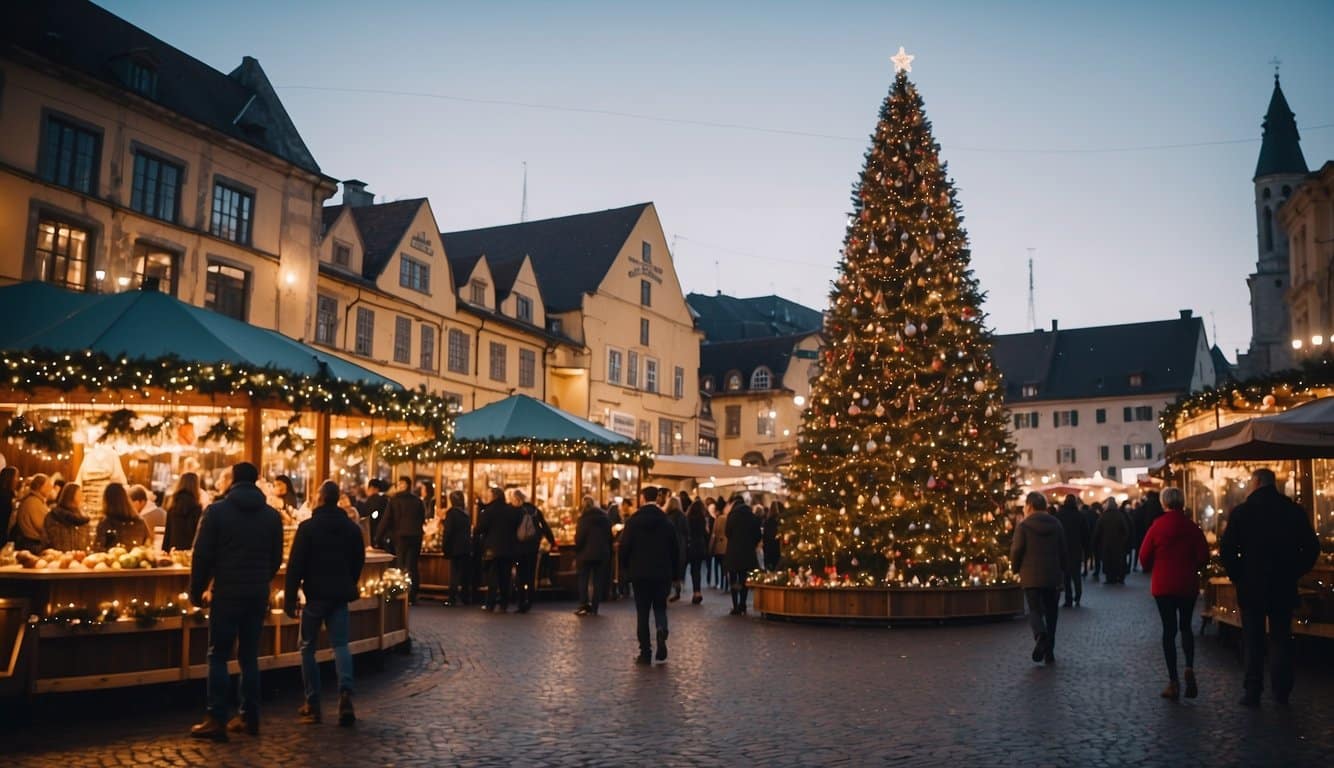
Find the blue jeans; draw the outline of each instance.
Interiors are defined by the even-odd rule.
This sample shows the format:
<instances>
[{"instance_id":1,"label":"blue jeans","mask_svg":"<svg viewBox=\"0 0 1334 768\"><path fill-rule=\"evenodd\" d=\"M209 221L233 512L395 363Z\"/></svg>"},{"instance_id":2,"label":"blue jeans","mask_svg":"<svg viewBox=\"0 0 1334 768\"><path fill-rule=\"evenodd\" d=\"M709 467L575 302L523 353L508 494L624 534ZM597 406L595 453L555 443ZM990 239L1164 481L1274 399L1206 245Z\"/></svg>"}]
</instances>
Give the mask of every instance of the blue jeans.
<instances>
[{"instance_id":1,"label":"blue jeans","mask_svg":"<svg viewBox=\"0 0 1334 768\"><path fill-rule=\"evenodd\" d=\"M353 664L349 646L349 613L346 602L311 601L307 603L302 613L300 623L300 648L304 688L306 701L311 704L318 703L321 693L320 671L315 656L319 630L322 623L327 628L330 644L333 651L339 691L351 693L353 689Z\"/></svg>"},{"instance_id":2,"label":"blue jeans","mask_svg":"<svg viewBox=\"0 0 1334 768\"><path fill-rule=\"evenodd\" d=\"M209 612L209 647L208 651L207 710L218 719L227 720L229 709L230 677L228 666L235 646L240 669L240 714L249 721L258 721L260 694L258 655L260 635L268 609L267 600L215 602Z\"/></svg>"}]
</instances>

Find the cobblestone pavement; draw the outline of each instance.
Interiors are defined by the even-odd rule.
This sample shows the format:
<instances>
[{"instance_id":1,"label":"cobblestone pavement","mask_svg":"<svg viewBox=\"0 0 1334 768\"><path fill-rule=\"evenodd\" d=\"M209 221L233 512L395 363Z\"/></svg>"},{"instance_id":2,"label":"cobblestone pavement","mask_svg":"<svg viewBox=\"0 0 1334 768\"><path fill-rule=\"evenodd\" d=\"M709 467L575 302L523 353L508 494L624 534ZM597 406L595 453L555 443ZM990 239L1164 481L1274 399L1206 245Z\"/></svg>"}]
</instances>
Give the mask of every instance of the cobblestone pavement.
<instances>
[{"instance_id":1,"label":"cobblestone pavement","mask_svg":"<svg viewBox=\"0 0 1334 768\"><path fill-rule=\"evenodd\" d=\"M1211 629L1197 651L1201 698L1174 704L1157 698L1165 679L1158 639L1158 620L1143 577L1133 574L1125 588L1088 584L1083 608L1062 611L1055 667L1030 663L1031 642L1024 621L906 628L820 627L726 616L727 598L710 589L703 605L673 604L669 663L651 668L635 667L633 607L626 601L605 605L602 617L576 618L569 603L541 603L530 615L493 615L469 608L445 608L424 601L413 610L413 652L388 656L379 670L362 660L356 728L298 727L299 681L293 674L270 674L262 737L234 737L228 744L195 743L184 735L202 709L202 688L194 686L39 699L28 724L0 724L0 765L130 766L744 765L953 766L1326 765L1334 745L1334 678L1326 646L1302 646L1299 679L1290 711L1266 703L1258 712L1239 707L1240 667L1236 651Z\"/></svg>"}]
</instances>

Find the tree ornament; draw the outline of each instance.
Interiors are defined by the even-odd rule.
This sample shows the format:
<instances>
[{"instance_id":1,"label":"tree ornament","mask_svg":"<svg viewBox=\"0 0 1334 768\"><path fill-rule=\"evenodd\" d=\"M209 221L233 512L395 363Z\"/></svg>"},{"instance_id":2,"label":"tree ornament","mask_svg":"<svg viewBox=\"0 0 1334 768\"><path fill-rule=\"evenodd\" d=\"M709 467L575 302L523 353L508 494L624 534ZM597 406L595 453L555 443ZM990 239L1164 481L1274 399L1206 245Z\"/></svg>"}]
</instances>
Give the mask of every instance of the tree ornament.
<instances>
[{"instance_id":1,"label":"tree ornament","mask_svg":"<svg viewBox=\"0 0 1334 768\"><path fill-rule=\"evenodd\" d=\"M939 372L944 369L944 364L942 360L938 357L932 359L930 366L933 372Z\"/></svg>"},{"instance_id":2,"label":"tree ornament","mask_svg":"<svg viewBox=\"0 0 1334 768\"><path fill-rule=\"evenodd\" d=\"M910 322L905 325L904 330L904 335L909 338L915 337L918 331L917 326Z\"/></svg>"},{"instance_id":3,"label":"tree ornament","mask_svg":"<svg viewBox=\"0 0 1334 768\"><path fill-rule=\"evenodd\" d=\"M973 387L975 391L979 394L985 393L987 390L987 384L983 379L978 379L974 381Z\"/></svg>"},{"instance_id":4,"label":"tree ornament","mask_svg":"<svg viewBox=\"0 0 1334 768\"><path fill-rule=\"evenodd\" d=\"M937 486L937 482L935 476L929 476L927 483L927 488L934 490Z\"/></svg>"},{"instance_id":5,"label":"tree ornament","mask_svg":"<svg viewBox=\"0 0 1334 768\"><path fill-rule=\"evenodd\" d=\"M882 417L886 414L886 410L883 404L877 404L874 413L876 417Z\"/></svg>"},{"instance_id":6,"label":"tree ornament","mask_svg":"<svg viewBox=\"0 0 1334 768\"><path fill-rule=\"evenodd\" d=\"M852 416L856 416L861 413L861 409L855 402L847 409L848 414Z\"/></svg>"},{"instance_id":7,"label":"tree ornament","mask_svg":"<svg viewBox=\"0 0 1334 768\"><path fill-rule=\"evenodd\" d=\"M877 450L878 446L875 440L872 438L867 441L865 448L868 453L873 453Z\"/></svg>"},{"instance_id":8,"label":"tree ornament","mask_svg":"<svg viewBox=\"0 0 1334 768\"><path fill-rule=\"evenodd\" d=\"M900 234L900 241L906 243L909 239L909 235L906 231Z\"/></svg>"},{"instance_id":9,"label":"tree ornament","mask_svg":"<svg viewBox=\"0 0 1334 768\"><path fill-rule=\"evenodd\" d=\"M904 507L906 503L906 499L902 493L896 491L891 500L892 505L896 508L900 508ZM912 530L914 526L910 525L909 529Z\"/></svg>"},{"instance_id":10,"label":"tree ornament","mask_svg":"<svg viewBox=\"0 0 1334 768\"><path fill-rule=\"evenodd\" d=\"M868 244L867 253L873 255L878 253L878 248L876 238L871 237Z\"/></svg>"},{"instance_id":11,"label":"tree ornament","mask_svg":"<svg viewBox=\"0 0 1334 768\"><path fill-rule=\"evenodd\" d=\"M1276 397L1272 394L1266 394L1262 399L1262 403L1265 408L1272 408L1276 403Z\"/></svg>"}]
</instances>

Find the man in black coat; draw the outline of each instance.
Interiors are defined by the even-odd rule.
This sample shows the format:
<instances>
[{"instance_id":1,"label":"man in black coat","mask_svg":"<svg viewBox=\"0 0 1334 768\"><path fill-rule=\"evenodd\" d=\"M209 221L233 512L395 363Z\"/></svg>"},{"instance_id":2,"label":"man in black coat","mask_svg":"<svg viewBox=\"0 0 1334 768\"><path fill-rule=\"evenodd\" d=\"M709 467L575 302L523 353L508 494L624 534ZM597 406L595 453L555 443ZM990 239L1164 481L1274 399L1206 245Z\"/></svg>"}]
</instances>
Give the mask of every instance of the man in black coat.
<instances>
[{"instance_id":1,"label":"man in black coat","mask_svg":"<svg viewBox=\"0 0 1334 768\"><path fill-rule=\"evenodd\" d=\"M449 506L444 515L442 523L444 527L442 545L443 554L450 559L450 591L447 605L455 605L461 603L471 605L475 594L475 586L473 582L471 518L465 509L465 498L462 491L450 491L448 498Z\"/></svg>"},{"instance_id":2,"label":"man in black coat","mask_svg":"<svg viewBox=\"0 0 1334 768\"><path fill-rule=\"evenodd\" d=\"M483 560L487 562L488 592L484 610L498 609L502 613L507 612L511 591L511 573L514 566L518 543L517 532L521 516L520 510L505 502L503 490L494 486L491 490L491 501L483 507L478 519L476 532L483 549Z\"/></svg>"},{"instance_id":3,"label":"man in black coat","mask_svg":"<svg viewBox=\"0 0 1334 768\"><path fill-rule=\"evenodd\" d=\"M422 500L412 492L412 480L404 475L398 482L398 492L390 498L386 512L382 518L377 539L382 540L388 539L393 542L393 551L396 557L396 566L410 577L409 604L416 604L419 587L418 566L426 514Z\"/></svg>"},{"instance_id":4,"label":"man in black coat","mask_svg":"<svg viewBox=\"0 0 1334 768\"><path fill-rule=\"evenodd\" d=\"M232 468L232 483L225 497L209 506L201 519L194 544L189 594L192 604L209 608L209 647L208 652L207 713L203 721L191 728L192 737L226 741L228 732L258 735L260 693L258 655L260 634L268 612L270 585L281 564L283 553L283 527L280 512L267 505L264 493L257 488L258 470L254 465L243 461ZM228 722L230 679L228 664L235 645L241 674L240 713Z\"/></svg>"},{"instance_id":5,"label":"man in black coat","mask_svg":"<svg viewBox=\"0 0 1334 768\"><path fill-rule=\"evenodd\" d=\"M597 615L601 596L605 586L604 573L611 559L612 545L611 521L591 497L585 496L583 500L583 511L578 519L574 544L577 567L577 580L580 603L575 615Z\"/></svg>"},{"instance_id":6,"label":"man in black coat","mask_svg":"<svg viewBox=\"0 0 1334 768\"><path fill-rule=\"evenodd\" d=\"M648 617L651 608L657 630L657 661L665 661L667 657L666 641L668 636L667 599L672 580L677 572L682 555L679 549L675 529L663 511L656 503L657 489L648 485L641 490L641 506L626 524L621 536L619 557L623 574L633 586L637 615L637 633L640 650L635 662L643 665L652 664Z\"/></svg>"},{"instance_id":7,"label":"man in black coat","mask_svg":"<svg viewBox=\"0 0 1334 768\"><path fill-rule=\"evenodd\" d=\"M530 517L533 523L534 536L518 540L516 569L517 581L515 586L519 613L526 613L530 610L537 592L538 563L542 538L549 542L549 551L554 554L557 550L554 534L545 519L540 509L530 502L525 493L519 489L513 489L512 494L514 507L518 509L520 514L520 528L516 530L516 534L522 531L523 517Z\"/></svg>"},{"instance_id":8,"label":"man in black coat","mask_svg":"<svg viewBox=\"0 0 1334 768\"><path fill-rule=\"evenodd\" d=\"M319 488L317 505L309 519L300 524L294 537L285 579L285 612L289 618L297 618L299 589L305 595L305 604L300 615L300 649L306 702L298 712L302 724L316 724L322 721L320 701L320 672L316 656L316 645L321 624L326 627L335 662L339 689L338 724L345 727L356 722L351 697L353 690L353 664L349 646L349 620L348 603L360 598L359 581L365 558L361 530L338 505L340 489L334 481L326 481Z\"/></svg>"},{"instance_id":9,"label":"man in black coat","mask_svg":"<svg viewBox=\"0 0 1334 768\"><path fill-rule=\"evenodd\" d=\"M372 529L376 529L388 506L388 498L384 493L387 489L386 483L375 477L368 481L366 489L367 495L364 505L365 511L365 516L370 518Z\"/></svg>"},{"instance_id":10,"label":"man in black coat","mask_svg":"<svg viewBox=\"0 0 1334 768\"><path fill-rule=\"evenodd\" d=\"M762 539L761 525L749 506L744 495L736 494L732 498L727 516L725 532L727 545L723 568L729 573L733 606L730 615L745 615L747 611L748 588L746 582L748 575L759 567L756 550Z\"/></svg>"},{"instance_id":11,"label":"man in black coat","mask_svg":"<svg viewBox=\"0 0 1334 768\"><path fill-rule=\"evenodd\" d=\"M1079 510L1077 498L1073 495L1067 495L1063 503L1054 515L1061 525L1063 529L1070 562L1073 566L1065 573L1064 584L1064 606L1068 608L1080 604L1082 597L1082 578L1075 565L1084 563L1084 555L1089 543L1091 534L1086 526L1084 514Z\"/></svg>"},{"instance_id":12,"label":"man in black coat","mask_svg":"<svg viewBox=\"0 0 1334 768\"><path fill-rule=\"evenodd\" d=\"M1258 707L1263 686L1266 620L1268 624L1271 649L1271 682L1274 699L1281 704L1287 704L1293 685L1293 670L1291 621L1298 602L1297 584L1300 578L1313 567L1319 555L1319 541L1305 511L1276 488L1276 477L1271 469L1257 469L1252 473L1249 497L1232 511L1220 545L1221 559L1229 577L1236 587L1242 621L1245 665L1243 706Z\"/></svg>"}]
</instances>

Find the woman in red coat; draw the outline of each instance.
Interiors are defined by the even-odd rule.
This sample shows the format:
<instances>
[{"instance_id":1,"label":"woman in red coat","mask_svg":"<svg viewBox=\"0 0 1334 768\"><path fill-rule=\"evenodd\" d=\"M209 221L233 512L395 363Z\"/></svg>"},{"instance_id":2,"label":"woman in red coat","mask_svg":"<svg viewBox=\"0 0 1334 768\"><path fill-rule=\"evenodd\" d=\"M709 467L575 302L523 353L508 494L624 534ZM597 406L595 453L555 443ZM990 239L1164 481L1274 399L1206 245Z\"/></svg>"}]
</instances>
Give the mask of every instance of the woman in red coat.
<instances>
[{"instance_id":1,"label":"woman in red coat","mask_svg":"<svg viewBox=\"0 0 1334 768\"><path fill-rule=\"evenodd\" d=\"M1174 701L1180 697L1176 651L1176 635L1179 626L1185 658L1185 698L1194 698L1199 694L1193 669L1194 645L1192 630L1192 616L1199 589L1198 572L1209 561L1207 544L1201 528L1183 513L1184 495L1179 488L1166 488L1160 499L1166 510L1150 527L1144 538L1139 557L1143 569L1151 572L1151 592L1157 603L1163 628L1162 643L1169 675L1169 683L1160 696Z\"/></svg>"}]
</instances>

